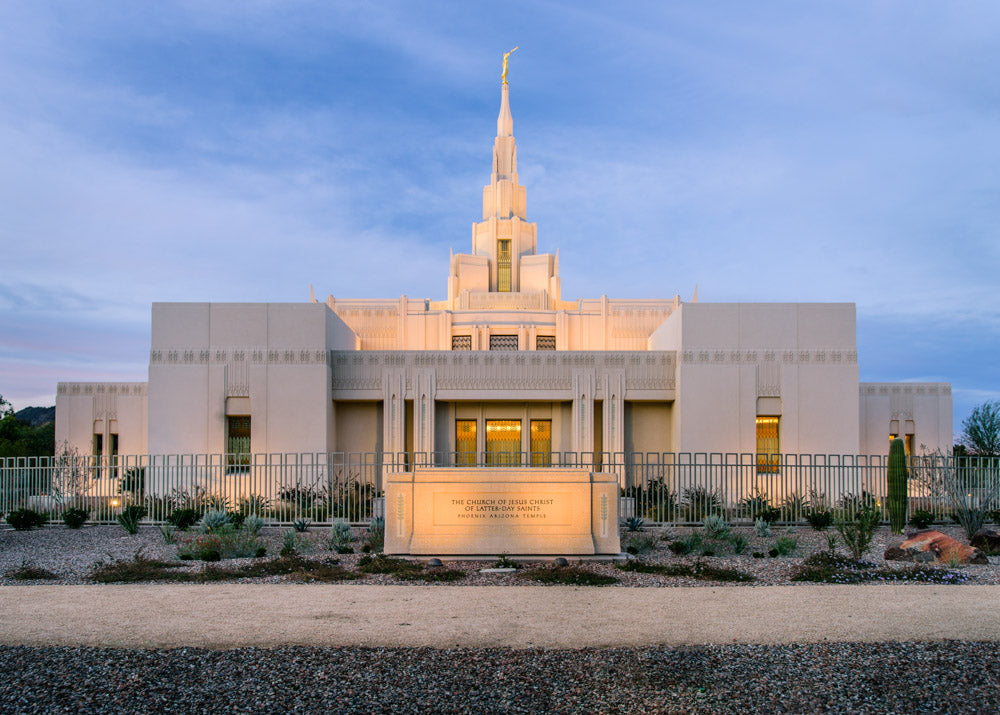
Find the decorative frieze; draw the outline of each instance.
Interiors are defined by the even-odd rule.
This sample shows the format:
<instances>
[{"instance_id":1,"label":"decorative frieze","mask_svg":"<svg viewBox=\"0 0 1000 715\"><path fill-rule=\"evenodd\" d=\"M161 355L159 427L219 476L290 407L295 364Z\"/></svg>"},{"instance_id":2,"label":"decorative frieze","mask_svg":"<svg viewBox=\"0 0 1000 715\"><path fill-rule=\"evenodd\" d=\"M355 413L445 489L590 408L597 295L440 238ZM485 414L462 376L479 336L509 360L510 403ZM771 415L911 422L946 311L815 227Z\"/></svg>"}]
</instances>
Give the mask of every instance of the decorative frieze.
<instances>
[{"instance_id":1,"label":"decorative frieze","mask_svg":"<svg viewBox=\"0 0 1000 715\"><path fill-rule=\"evenodd\" d=\"M57 386L57 395L99 395L142 396L147 394L147 383L143 382L60 382Z\"/></svg>"},{"instance_id":2,"label":"decorative frieze","mask_svg":"<svg viewBox=\"0 0 1000 715\"><path fill-rule=\"evenodd\" d=\"M860 383L859 388L860 395L865 396L879 395L883 396L902 395L951 395L951 383Z\"/></svg>"},{"instance_id":3,"label":"decorative frieze","mask_svg":"<svg viewBox=\"0 0 1000 715\"><path fill-rule=\"evenodd\" d=\"M802 365L815 364L857 364L857 352L853 350L849 351L829 350L723 350L685 349L679 353L680 362L690 364L752 364L778 362L785 364L798 364Z\"/></svg>"},{"instance_id":4,"label":"decorative frieze","mask_svg":"<svg viewBox=\"0 0 1000 715\"><path fill-rule=\"evenodd\" d=\"M328 351L324 349L289 348L267 349L260 347L232 347L228 348L198 349L156 349L150 351L150 364L214 365L253 364L261 365L274 364L324 365L329 363Z\"/></svg>"},{"instance_id":5,"label":"decorative frieze","mask_svg":"<svg viewBox=\"0 0 1000 715\"><path fill-rule=\"evenodd\" d=\"M335 391L366 390L380 389L383 370L405 368L408 376L415 369L435 368L437 388L445 390L476 390L517 391L530 390L569 391L572 387L572 370L591 369L599 373L606 369L624 369L626 390L674 390L676 357L672 351L640 352L559 352L555 353L467 351L366 351L361 355L353 351L333 351L332 356L332 386Z\"/></svg>"}]
</instances>

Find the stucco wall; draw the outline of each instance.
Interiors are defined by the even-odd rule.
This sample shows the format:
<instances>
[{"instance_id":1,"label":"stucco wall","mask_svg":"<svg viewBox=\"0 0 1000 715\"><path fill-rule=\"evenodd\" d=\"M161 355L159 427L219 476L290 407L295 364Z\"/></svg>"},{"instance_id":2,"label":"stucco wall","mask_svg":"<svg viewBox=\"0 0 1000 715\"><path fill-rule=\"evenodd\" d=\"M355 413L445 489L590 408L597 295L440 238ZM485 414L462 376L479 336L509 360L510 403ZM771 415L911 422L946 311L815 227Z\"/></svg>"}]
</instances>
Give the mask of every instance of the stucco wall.
<instances>
[{"instance_id":1,"label":"stucco wall","mask_svg":"<svg viewBox=\"0 0 1000 715\"><path fill-rule=\"evenodd\" d=\"M945 453L952 448L954 443L951 387L949 383L861 383L859 391L860 396L861 449L864 454L887 454L890 434L893 430L898 435L913 434L912 442L914 452L920 454L922 445L925 451L940 450Z\"/></svg>"},{"instance_id":2,"label":"stucco wall","mask_svg":"<svg viewBox=\"0 0 1000 715\"><path fill-rule=\"evenodd\" d=\"M780 449L784 452L851 454L857 453L859 424L854 412L858 409L855 308L853 304L759 304L689 303L681 305L650 337L651 349L678 350L677 395L672 422L675 450L686 452L754 452L756 448L756 417L760 405L762 414L781 414Z\"/></svg>"},{"instance_id":3,"label":"stucco wall","mask_svg":"<svg viewBox=\"0 0 1000 715\"><path fill-rule=\"evenodd\" d=\"M251 421L251 449L255 452L314 452L330 450L335 431L330 385L329 350L354 348L355 334L323 303L263 304L157 303L153 305L149 408L149 449L157 454L223 452L226 446L226 415L250 413Z\"/></svg>"}]
</instances>

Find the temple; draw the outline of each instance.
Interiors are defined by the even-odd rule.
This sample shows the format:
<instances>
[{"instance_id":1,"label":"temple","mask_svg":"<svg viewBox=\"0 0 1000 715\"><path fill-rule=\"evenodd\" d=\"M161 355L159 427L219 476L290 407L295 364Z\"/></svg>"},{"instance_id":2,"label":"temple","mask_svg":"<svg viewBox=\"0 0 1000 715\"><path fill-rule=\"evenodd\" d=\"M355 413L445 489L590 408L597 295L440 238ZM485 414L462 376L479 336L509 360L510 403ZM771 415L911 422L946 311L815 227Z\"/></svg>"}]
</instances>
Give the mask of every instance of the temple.
<instances>
[{"instance_id":1,"label":"temple","mask_svg":"<svg viewBox=\"0 0 1000 715\"><path fill-rule=\"evenodd\" d=\"M947 448L952 444L952 394L948 383L859 383L854 303L709 303L693 300L562 299L558 253L539 253L537 225L528 220L526 189L519 182L508 83L503 80L489 183L483 188L482 218L472 226L471 252L449 256L446 299L351 300L333 297L299 303L153 303L148 378L146 383L58 383L56 444L84 454L117 455L328 453L450 453L460 463L502 464L515 453L608 453L885 454L890 436L905 436L908 447Z\"/></svg>"}]
</instances>

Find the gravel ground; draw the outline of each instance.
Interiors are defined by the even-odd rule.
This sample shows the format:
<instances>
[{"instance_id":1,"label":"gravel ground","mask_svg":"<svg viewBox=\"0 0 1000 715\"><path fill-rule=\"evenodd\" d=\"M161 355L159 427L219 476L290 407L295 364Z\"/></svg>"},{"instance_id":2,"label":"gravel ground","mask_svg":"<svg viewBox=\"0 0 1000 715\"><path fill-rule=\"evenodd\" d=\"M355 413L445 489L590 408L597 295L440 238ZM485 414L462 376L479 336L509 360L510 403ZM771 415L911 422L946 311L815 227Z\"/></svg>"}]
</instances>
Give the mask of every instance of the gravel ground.
<instances>
[{"instance_id":1,"label":"gravel ground","mask_svg":"<svg viewBox=\"0 0 1000 715\"><path fill-rule=\"evenodd\" d=\"M677 712L696 713L765 712L994 713L1000 710L1000 660L995 643L951 642L928 643L849 643L581 650L297 648L221 650L184 649L149 651L0 646L0 711L7 713L254 712Z\"/></svg>"},{"instance_id":2,"label":"gravel ground","mask_svg":"<svg viewBox=\"0 0 1000 715\"><path fill-rule=\"evenodd\" d=\"M165 543L157 527L143 527L136 536L129 536L119 526L88 526L75 531L58 525L21 533L9 528L0 528L0 586L26 582L8 577L10 571L26 564L43 568L58 576L57 580L44 583L85 583L96 563L130 559L140 552L151 558L176 559L176 547ZM798 549L791 556L774 558L752 558L753 551L767 552L777 538L789 534L788 528L775 528L773 536L767 540L757 537L751 528L735 528L750 540L744 555L725 554L702 559L714 566L733 568L756 577L751 586L789 585L792 571L808 555L827 548L825 533L800 527L790 531L798 541ZM720 586L718 582L620 571L613 564L587 562L586 569L616 577L624 587L691 586ZM664 564L691 562L693 557L676 557L667 547L668 541L689 534L693 529L651 529L638 534L623 534L623 545L636 536L656 539L655 551L641 556L646 562ZM466 572L469 576L456 583L465 586L488 586L523 583L515 574L479 574L478 569L494 565L492 561L457 561L448 565ZM337 558L345 568L353 569L360 554L336 556L325 547L330 529L315 527L302 537L308 546L308 557L322 559ZM988 565L967 565L959 569L970 583L1000 585L1000 557L993 556ZM887 528L881 528L867 557L884 565L901 568L909 565L896 562L882 562L881 555L887 546L901 542L902 537L892 535ZM270 528L262 531L270 557L278 554L285 529ZM363 578L364 583L408 583L390 576L373 575ZM965 534L956 527L935 527L963 542ZM355 529L356 550L360 550L361 530ZM202 568L199 562L186 562L191 570ZM282 576L255 581L281 581Z\"/></svg>"}]
</instances>

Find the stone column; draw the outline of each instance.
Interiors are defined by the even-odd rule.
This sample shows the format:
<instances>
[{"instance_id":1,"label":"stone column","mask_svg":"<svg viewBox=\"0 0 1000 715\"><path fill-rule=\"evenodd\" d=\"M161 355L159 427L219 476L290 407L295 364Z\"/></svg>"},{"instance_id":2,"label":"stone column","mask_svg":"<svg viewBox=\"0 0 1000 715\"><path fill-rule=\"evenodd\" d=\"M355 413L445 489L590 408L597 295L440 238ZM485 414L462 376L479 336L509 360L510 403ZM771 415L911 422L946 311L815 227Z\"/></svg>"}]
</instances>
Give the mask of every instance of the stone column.
<instances>
[{"instance_id":1,"label":"stone column","mask_svg":"<svg viewBox=\"0 0 1000 715\"><path fill-rule=\"evenodd\" d=\"M572 431L572 449L578 453L592 452L594 447L593 440L593 420L595 377L593 370L575 370L572 376L574 393L572 407L573 418Z\"/></svg>"},{"instance_id":2,"label":"stone column","mask_svg":"<svg viewBox=\"0 0 1000 715\"><path fill-rule=\"evenodd\" d=\"M414 452L425 454L426 464L432 464L431 454L434 450L435 401L436 391L436 372L433 368L414 371L413 376L414 391L413 396L414 418ZM421 463L421 458L415 455L415 463Z\"/></svg>"}]
</instances>

